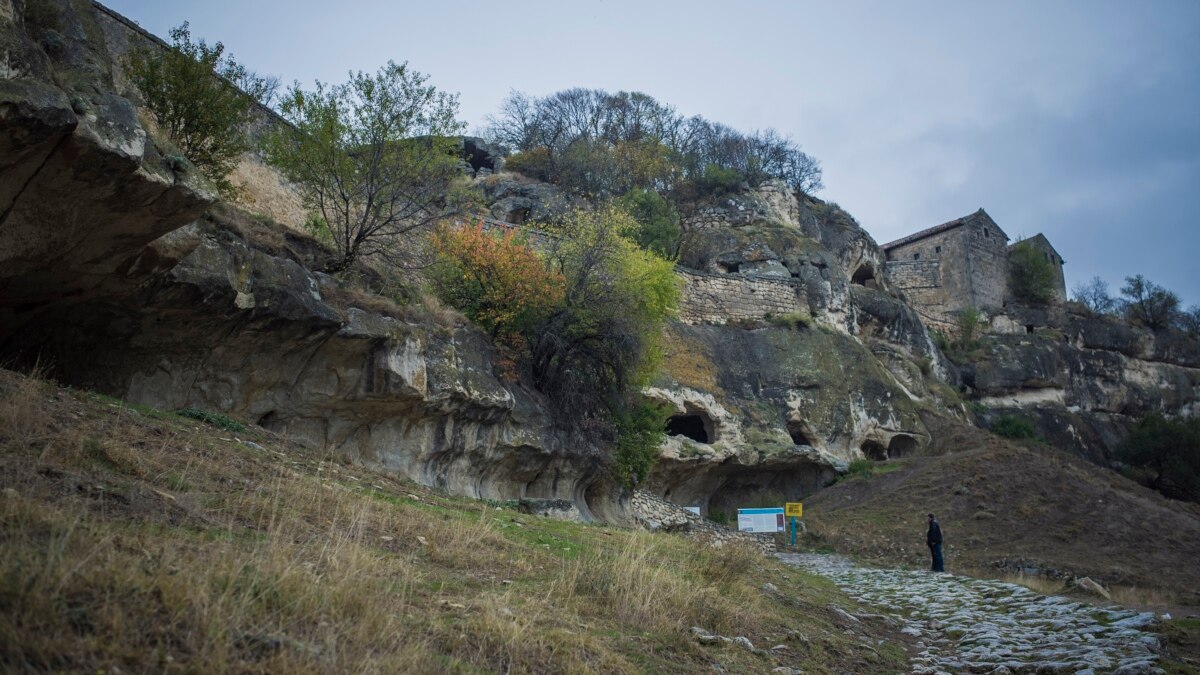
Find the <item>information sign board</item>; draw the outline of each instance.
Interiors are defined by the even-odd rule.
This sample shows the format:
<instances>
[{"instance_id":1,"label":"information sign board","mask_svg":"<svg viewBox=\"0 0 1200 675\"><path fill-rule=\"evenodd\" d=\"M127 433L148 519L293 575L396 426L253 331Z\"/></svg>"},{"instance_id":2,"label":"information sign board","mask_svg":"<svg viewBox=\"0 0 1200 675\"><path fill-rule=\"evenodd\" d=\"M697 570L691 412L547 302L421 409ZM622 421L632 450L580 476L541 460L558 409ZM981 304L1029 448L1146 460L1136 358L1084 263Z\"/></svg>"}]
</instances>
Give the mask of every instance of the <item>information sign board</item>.
<instances>
[{"instance_id":1,"label":"information sign board","mask_svg":"<svg viewBox=\"0 0 1200 675\"><path fill-rule=\"evenodd\" d=\"M803 504L799 502L793 503L785 503L785 515L788 517L803 517Z\"/></svg>"},{"instance_id":2,"label":"information sign board","mask_svg":"<svg viewBox=\"0 0 1200 675\"><path fill-rule=\"evenodd\" d=\"M784 508L780 507L774 508L756 508L738 509L738 530L746 532L785 532Z\"/></svg>"}]
</instances>

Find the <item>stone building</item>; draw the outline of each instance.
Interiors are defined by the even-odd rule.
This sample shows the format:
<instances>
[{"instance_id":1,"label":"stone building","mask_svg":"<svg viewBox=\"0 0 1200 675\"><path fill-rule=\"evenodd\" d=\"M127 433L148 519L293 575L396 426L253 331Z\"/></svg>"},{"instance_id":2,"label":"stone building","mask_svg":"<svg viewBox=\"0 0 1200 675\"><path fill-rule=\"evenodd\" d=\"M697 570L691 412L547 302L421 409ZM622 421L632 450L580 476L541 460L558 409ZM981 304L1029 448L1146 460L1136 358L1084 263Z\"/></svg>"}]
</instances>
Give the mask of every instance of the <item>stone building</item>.
<instances>
[{"instance_id":1,"label":"stone building","mask_svg":"<svg viewBox=\"0 0 1200 675\"><path fill-rule=\"evenodd\" d=\"M974 213L907 236L882 246L886 256L886 273L893 284L905 293L909 302L929 324L944 328L953 326L955 313L967 307L998 308L1003 306L1007 287L1008 236L982 208Z\"/></svg>"},{"instance_id":2,"label":"stone building","mask_svg":"<svg viewBox=\"0 0 1200 675\"><path fill-rule=\"evenodd\" d=\"M909 302L929 325L951 333L954 329L956 313L969 306L993 314L999 313L1008 301L1009 237L982 208L972 214L923 230L883 245L887 276L895 286L904 292ZM1060 301L1066 298L1061 257L1042 233L1025 241L1036 247L1054 265L1056 277L1055 297Z\"/></svg>"}]
</instances>

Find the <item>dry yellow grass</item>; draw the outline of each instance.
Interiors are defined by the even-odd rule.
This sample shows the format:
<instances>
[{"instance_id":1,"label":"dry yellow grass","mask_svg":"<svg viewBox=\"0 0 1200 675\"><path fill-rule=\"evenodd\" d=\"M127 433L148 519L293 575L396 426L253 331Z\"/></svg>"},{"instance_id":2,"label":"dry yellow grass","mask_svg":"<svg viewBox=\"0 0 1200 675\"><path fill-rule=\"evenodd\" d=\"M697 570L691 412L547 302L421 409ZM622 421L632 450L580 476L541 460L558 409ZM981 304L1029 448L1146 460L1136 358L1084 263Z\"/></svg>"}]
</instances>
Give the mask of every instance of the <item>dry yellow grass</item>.
<instances>
[{"instance_id":1,"label":"dry yellow grass","mask_svg":"<svg viewBox=\"0 0 1200 675\"><path fill-rule=\"evenodd\" d=\"M188 419L0 372L0 670L95 672L589 672L710 671L716 662L733 672L768 672L782 664L811 672L873 672L903 668L901 646L868 650L837 626L829 604L853 605L828 584L741 548L707 549L680 538L536 518L493 504L449 497L375 471L305 452L259 430L236 434ZM688 634L692 624L726 635L746 635L758 646L786 645L766 656L732 646L701 646ZM784 591L766 594L760 587L769 579Z\"/></svg>"}]
</instances>

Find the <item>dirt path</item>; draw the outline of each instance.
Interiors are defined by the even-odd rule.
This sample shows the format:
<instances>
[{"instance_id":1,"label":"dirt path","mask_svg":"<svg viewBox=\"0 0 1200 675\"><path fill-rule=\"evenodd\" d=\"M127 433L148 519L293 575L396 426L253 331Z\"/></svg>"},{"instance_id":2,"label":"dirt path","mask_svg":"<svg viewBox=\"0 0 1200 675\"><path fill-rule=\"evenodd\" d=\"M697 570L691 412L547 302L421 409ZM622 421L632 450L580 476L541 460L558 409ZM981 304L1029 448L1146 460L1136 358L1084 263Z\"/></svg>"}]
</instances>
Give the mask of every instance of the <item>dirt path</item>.
<instances>
[{"instance_id":1,"label":"dirt path","mask_svg":"<svg viewBox=\"0 0 1200 675\"><path fill-rule=\"evenodd\" d=\"M1054 596L1043 596L1021 586L1008 583L920 571L878 569L858 566L839 556L814 554L779 554L784 562L831 579L852 597L903 623L902 632L918 638L921 651L911 661L912 673L1072 673L1077 675L1150 673L1163 672L1156 667L1158 636L1145 630L1156 620L1153 614L1101 608Z\"/></svg>"}]
</instances>

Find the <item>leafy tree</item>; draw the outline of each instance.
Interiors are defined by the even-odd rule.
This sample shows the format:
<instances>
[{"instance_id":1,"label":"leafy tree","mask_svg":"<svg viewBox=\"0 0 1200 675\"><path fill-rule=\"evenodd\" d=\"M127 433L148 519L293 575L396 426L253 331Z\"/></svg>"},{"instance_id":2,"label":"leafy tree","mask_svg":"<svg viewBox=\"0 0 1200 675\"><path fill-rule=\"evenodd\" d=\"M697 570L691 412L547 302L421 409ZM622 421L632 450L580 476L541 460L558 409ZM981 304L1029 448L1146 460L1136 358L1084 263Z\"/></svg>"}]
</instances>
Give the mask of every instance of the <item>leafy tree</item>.
<instances>
[{"instance_id":1,"label":"leafy tree","mask_svg":"<svg viewBox=\"0 0 1200 675\"><path fill-rule=\"evenodd\" d=\"M1114 314L1117 309L1117 302L1109 293L1108 283L1096 275L1089 282L1077 284L1073 289L1073 299L1081 304L1093 313L1100 314Z\"/></svg>"},{"instance_id":2,"label":"leafy tree","mask_svg":"<svg viewBox=\"0 0 1200 675\"><path fill-rule=\"evenodd\" d=\"M434 271L441 298L463 312L493 337L511 346L519 347L526 333L562 301L564 278L560 272L549 269L544 258L535 251L512 229L503 233L486 231L481 223L473 226L443 227L432 240L438 263Z\"/></svg>"},{"instance_id":3,"label":"leafy tree","mask_svg":"<svg viewBox=\"0 0 1200 675\"><path fill-rule=\"evenodd\" d=\"M983 314L974 307L966 307L956 313L956 321L957 335L953 345L956 350L962 352L968 352L978 347L978 339L983 323Z\"/></svg>"},{"instance_id":4,"label":"leafy tree","mask_svg":"<svg viewBox=\"0 0 1200 675\"><path fill-rule=\"evenodd\" d=\"M1200 502L1200 418L1168 419L1159 413L1153 412L1140 419L1128 438L1117 450L1117 458L1133 467L1147 472L1146 477L1148 485L1170 497Z\"/></svg>"},{"instance_id":5,"label":"leafy tree","mask_svg":"<svg viewBox=\"0 0 1200 675\"><path fill-rule=\"evenodd\" d=\"M651 190L636 188L622 197L619 204L638 222L638 227L633 236L636 242L643 248L666 258L673 258L681 233L678 214L670 202L657 193Z\"/></svg>"},{"instance_id":6,"label":"leafy tree","mask_svg":"<svg viewBox=\"0 0 1200 675\"><path fill-rule=\"evenodd\" d=\"M236 190L227 177L236 166L242 153L251 148L245 128L252 119L254 101L268 103L278 82L277 78L260 77L236 62L232 55L226 55L221 41L209 46L203 39L193 43L188 22L170 31L172 46L166 50L155 47L144 47L132 51L127 62L128 73L158 123L189 161L214 182L223 195L232 195Z\"/></svg>"},{"instance_id":7,"label":"leafy tree","mask_svg":"<svg viewBox=\"0 0 1200 675\"><path fill-rule=\"evenodd\" d=\"M317 84L310 92L295 85L284 95L279 111L293 126L281 126L265 138L263 147L266 158L300 189L307 207L319 213L339 258L326 268L333 273L345 269L362 256L376 256L395 263L401 259L406 235L432 224L453 210L454 185L459 177L456 140L446 137L461 132L464 125L457 120L458 98L427 84L428 77L408 68L407 64L389 63L373 75L356 72L342 85Z\"/></svg>"},{"instance_id":8,"label":"leafy tree","mask_svg":"<svg viewBox=\"0 0 1200 675\"><path fill-rule=\"evenodd\" d=\"M626 404L620 398L649 377L660 359L659 341L665 320L674 313L680 296L679 284L672 263L638 247L630 237L637 229L636 220L613 205L592 211L577 210L560 224L544 226L557 237L549 254L552 264L564 274L567 286L562 306L537 327L531 344L532 372L537 387L564 409L581 412L598 411L598 405L614 410Z\"/></svg>"},{"instance_id":9,"label":"leafy tree","mask_svg":"<svg viewBox=\"0 0 1200 675\"><path fill-rule=\"evenodd\" d=\"M1042 305L1048 304L1053 301L1056 277L1054 265L1044 256L1042 251L1028 241L1022 241L1014 245L1009 252L1009 275L1010 289L1014 297L1025 302Z\"/></svg>"},{"instance_id":10,"label":"leafy tree","mask_svg":"<svg viewBox=\"0 0 1200 675\"><path fill-rule=\"evenodd\" d=\"M1121 292L1125 299L1124 310L1127 318L1155 331L1163 330L1172 326L1176 319L1181 299L1174 293L1148 280L1141 274L1131 277L1126 277L1126 283Z\"/></svg>"}]
</instances>

